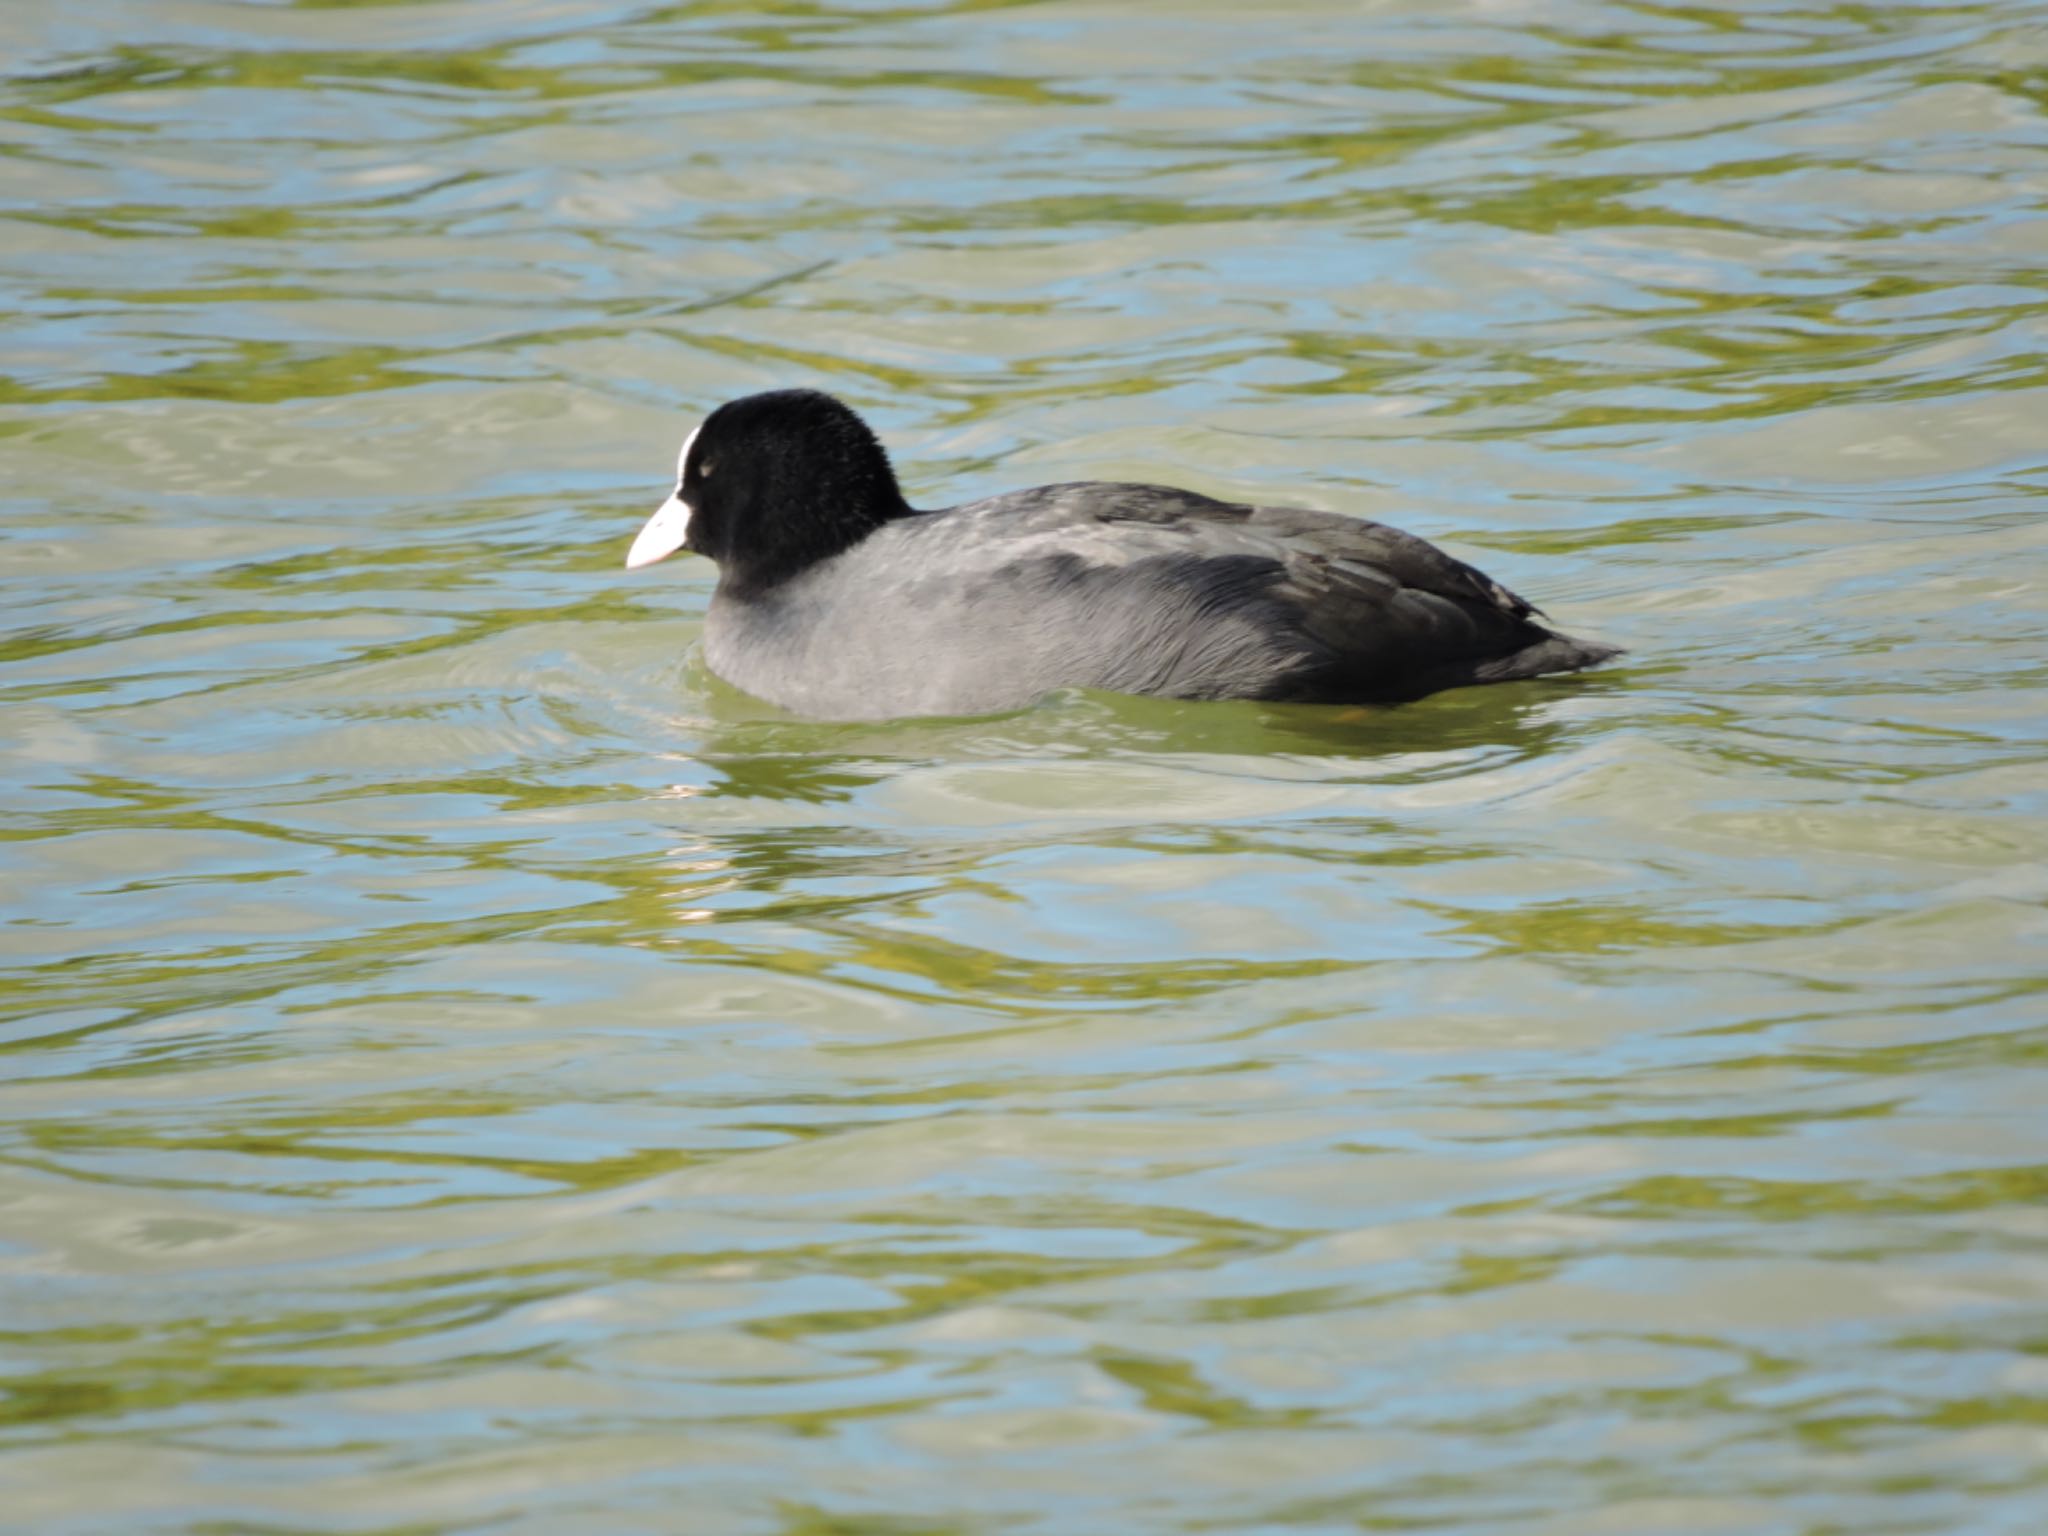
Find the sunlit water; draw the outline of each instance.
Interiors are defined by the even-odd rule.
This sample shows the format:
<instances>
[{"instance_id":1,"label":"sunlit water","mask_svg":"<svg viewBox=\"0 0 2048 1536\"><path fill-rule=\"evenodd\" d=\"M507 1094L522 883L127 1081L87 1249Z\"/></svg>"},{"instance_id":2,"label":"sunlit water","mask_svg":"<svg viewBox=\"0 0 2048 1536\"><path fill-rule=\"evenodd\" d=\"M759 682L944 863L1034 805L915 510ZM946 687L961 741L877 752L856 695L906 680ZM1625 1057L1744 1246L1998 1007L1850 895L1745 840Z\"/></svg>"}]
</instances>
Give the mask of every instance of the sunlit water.
<instances>
[{"instance_id":1,"label":"sunlit water","mask_svg":"<svg viewBox=\"0 0 2048 1536\"><path fill-rule=\"evenodd\" d=\"M2036 4L830 4L10 2L0 6L1 461L0 1524L36 1532L681 1533L2014 1532L2048 1520L2048 532L2048 33ZM834 388L872 416L924 505L1061 477L1126 476L1383 518L1436 538L1632 657L1604 673L1355 711L1067 697L1007 718L850 727L790 721L713 681L695 654L709 567L618 568L692 421L721 398L796 382Z\"/></svg>"}]
</instances>

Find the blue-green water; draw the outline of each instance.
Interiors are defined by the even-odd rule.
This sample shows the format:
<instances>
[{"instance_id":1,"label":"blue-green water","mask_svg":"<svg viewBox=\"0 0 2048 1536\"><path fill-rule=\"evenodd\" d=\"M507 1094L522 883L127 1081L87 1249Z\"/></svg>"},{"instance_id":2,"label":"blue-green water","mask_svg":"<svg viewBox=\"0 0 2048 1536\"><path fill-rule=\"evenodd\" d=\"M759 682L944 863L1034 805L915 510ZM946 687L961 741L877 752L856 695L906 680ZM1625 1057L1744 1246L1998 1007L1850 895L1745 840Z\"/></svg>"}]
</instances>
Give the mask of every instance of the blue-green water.
<instances>
[{"instance_id":1,"label":"blue-green water","mask_svg":"<svg viewBox=\"0 0 2048 1536\"><path fill-rule=\"evenodd\" d=\"M792 4L11 2L0 33L0 1525L42 1533L1274 1533L2033 1532L2048 1510L2048 534L2048 29L2034 4ZM1071 697L996 719L830 727L783 718L710 679L695 654L710 568L618 569L692 422L725 397L799 382L835 389L876 421L923 505L1062 477L1136 477L1383 518L1435 538L1632 657L1604 673L1353 712Z\"/></svg>"}]
</instances>

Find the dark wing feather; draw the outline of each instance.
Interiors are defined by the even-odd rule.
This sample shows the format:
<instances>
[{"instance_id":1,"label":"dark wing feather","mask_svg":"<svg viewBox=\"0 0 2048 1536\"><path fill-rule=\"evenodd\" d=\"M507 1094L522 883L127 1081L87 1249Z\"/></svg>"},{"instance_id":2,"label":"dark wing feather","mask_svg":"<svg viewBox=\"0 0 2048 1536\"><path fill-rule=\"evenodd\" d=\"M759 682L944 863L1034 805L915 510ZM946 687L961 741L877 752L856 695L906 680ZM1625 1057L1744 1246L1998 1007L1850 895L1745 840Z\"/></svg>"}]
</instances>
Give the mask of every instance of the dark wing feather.
<instances>
[{"instance_id":1,"label":"dark wing feather","mask_svg":"<svg viewBox=\"0 0 2048 1536\"><path fill-rule=\"evenodd\" d=\"M1618 654L1616 648L1559 635L1542 623L1542 612L1510 588L1416 536L1386 525L1333 513L1286 507L1249 507L1187 497L1178 508L1199 543L1218 556L1257 552L1278 561L1282 573L1267 591L1266 612L1276 614L1304 659L1267 687L1267 696L1305 699L1394 700L1415 698L1446 687L1578 669ZM1174 498L1170 493L1142 500L1135 510L1148 519L1174 516Z\"/></svg>"},{"instance_id":2,"label":"dark wing feather","mask_svg":"<svg viewBox=\"0 0 2048 1536\"><path fill-rule=\"evenodd\" d=\"M1542 612L1516 593L1421 538L1388 525L1302 509L1262 507L1250 510L1250 527L1285 540L1289 547L1309 556L1322 556L1347 567L1366 568L1381 573L1408 590L1433 594L1456 603L1478 605L1522 621Z\"/></svg>"},{"instance_id":3,"label":"dark wing feather","mask_svg":"<svg viewBox=\"0 0 2048 1536\"><path fill-rule=\"evenodd\" d=\"M1559 636L1538 622L1541 611L1505 586L1418 537L1382 524L1315 510L1228 503L1174 488L1132 484L1084 483L1042 487L1006 498L1012 514L1071 530L1100 529L1103 546L1085 538L1063 558L1027 561L1037 580L1081 597L1097 638L1117 636L1126 641L1090 680L1099 686L1196 698L1229 694L1308 700L1403 700L1461 684L1571 670L1614 655L1614 648Z\"/></svg>"}]
</instances>

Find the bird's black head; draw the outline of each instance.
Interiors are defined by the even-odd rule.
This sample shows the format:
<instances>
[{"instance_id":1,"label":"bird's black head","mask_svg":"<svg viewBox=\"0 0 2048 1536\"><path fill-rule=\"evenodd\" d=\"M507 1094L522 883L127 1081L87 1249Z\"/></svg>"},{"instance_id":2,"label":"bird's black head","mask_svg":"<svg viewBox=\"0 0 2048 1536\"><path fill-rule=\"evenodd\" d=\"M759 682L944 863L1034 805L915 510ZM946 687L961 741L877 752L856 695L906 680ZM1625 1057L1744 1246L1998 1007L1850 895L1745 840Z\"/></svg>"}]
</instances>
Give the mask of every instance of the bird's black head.
<instances>
[{"instance_id":1,"label":"bird's black head","mask_svg":"<svg viewBox=\"0 0 2048 1536\"><path fill-rule=\"evenodd\" d=\"M719 406L686 440L678 461L677 487L635 540L626 562L629 569L653 563L682 547L707 556L719 565L721 582L737 592L759 592L855 544L888 519L908 512L884 448L864 422L844 403L819 391L796 389L755 394Z\"/></svg>"}]
</instances>

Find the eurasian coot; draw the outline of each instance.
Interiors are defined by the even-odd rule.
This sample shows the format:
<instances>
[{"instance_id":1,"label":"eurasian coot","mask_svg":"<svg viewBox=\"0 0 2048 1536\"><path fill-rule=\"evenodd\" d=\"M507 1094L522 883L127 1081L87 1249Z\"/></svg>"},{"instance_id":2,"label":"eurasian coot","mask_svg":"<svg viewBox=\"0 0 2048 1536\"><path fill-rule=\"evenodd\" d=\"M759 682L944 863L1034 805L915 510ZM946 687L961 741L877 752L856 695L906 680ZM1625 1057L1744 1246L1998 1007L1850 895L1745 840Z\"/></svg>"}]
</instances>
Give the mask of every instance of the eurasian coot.
<instances>
[{"instance_id":1,"label":"eurasian coot","mask_svg":"<svg viewBox=\"0 0 2048 1536\"><path fill-rule=\"evenodd\" d=\"M625 564L638 569L685 547L715 560L719 575L705 625L705 658L716 673L745 691L804 716L843 719L992 712L1023 706L1053 689L1080 687L1193 699L1247 698L1323 702L1399 702L1458 685L1515 680L1584 668L1619 654L1619 647L1562 635L1536 622L1539 610L1484 574L1398 529L1329 512L1238 504L1157 485L1081 481L1016 491L942 510L916 511L905 502L885 451L868 426L844 403L814 390L775 390L723 404L683 443L675 490L634 540Z\"/></svg>"}]
</instances>

